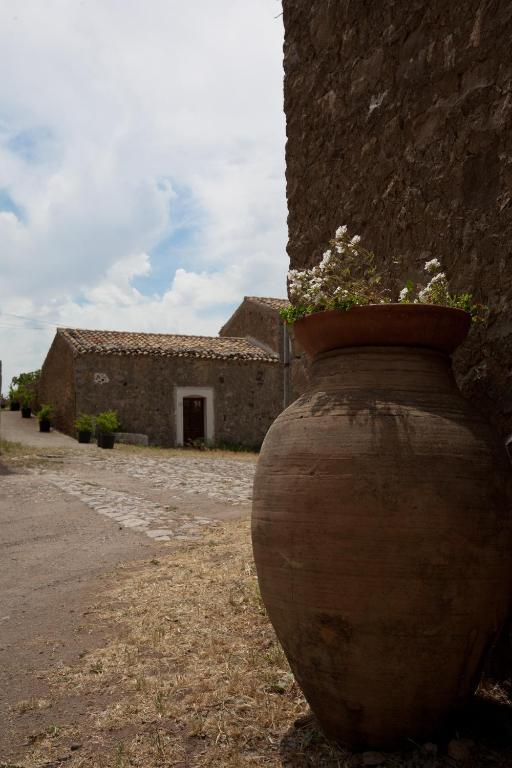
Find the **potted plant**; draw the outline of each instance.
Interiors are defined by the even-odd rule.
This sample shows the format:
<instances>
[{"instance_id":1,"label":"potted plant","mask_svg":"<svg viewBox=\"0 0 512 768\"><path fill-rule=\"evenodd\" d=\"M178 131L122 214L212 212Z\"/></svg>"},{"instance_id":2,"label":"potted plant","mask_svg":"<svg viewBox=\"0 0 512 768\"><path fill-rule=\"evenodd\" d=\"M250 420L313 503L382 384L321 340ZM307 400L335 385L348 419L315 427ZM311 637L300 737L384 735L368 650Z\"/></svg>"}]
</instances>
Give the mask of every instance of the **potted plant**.
<instances>
[{"instance_id":1,"label":"potted plant","mask_svg":"<svg viewBox=\"0 0 512 768\"><path fill-rule=\"evenodd\" d=\"M94 421L93 417L87 414L81 413L75 421L75 429L77 430L79 443L90 443L91 438L94 430Z\"/></svg>"},{"instance_id":2,"label":"potted plant","mask_svg":"<svg viewBox=\"0 0 512 768\"><path fill-rule=\"evenodd\" d=\"M37 401L37 389L41 371L36 369L36 371L21 373L17 376L13 376L9 392L9 397L12 403L11 410L20 410L20 403L25 409L25 413L21 414L26 418L30 418L32 402Z\"/></svg>"},{"instance_id":3,"label":"potted plant","mask_svg":"<svg viewBox=\"0 0 512 768\"><path fill-rule=\"evenodd\" d=\"M311 387L277 418L264 440L254 480L252 531L254 552L261 593L270 618L295 675L327 736L356 748L391 748L408 739L428 741L454 710L468 702L477 687L486 655L506 617L510 602L511 542L510 468L501 440L458 391L449 358L482 313L468 294L453 295L437 258L426 262L427 284L408 283L396 296L384 286L371 254L341 226L317 267L289 272L290 306L283 315L311 359Z\"/></svg>"},{"instance_id":4,"label":"potted plant","mask_svg":"<svg viewBox=\"0 0 512 768\"><path fill-rule=\"evenodd\" d=\"M118 431L120 424L116 411L107 411L98 414L95 419L96 426L97 442L98 447L112 449L115 442L115 432Z\"/></svg>"},{"instance_id":5,"label":"potted plant","mask_svg":"<svg viewBox=\"0 0 512 768\"><path fill-rule=\"evenodd\" d=\"M33 395L31 391L23 385L18 386L18 394L19 400L21 404L21 412L22 418L31 418L31 411L32 413L31 404Z\"/></svg>"},{"instance_id":6,"label":"potted plant","mask_svg":"<svg viewBox=\"0 0 512 768\"><path fill-rule=\"evenodd\" d=\"M40 409L37 413L37 417L39 421L39 428L40 432L49 432L51 425L51 420L53 416L54 412L53 406L46 404L47 405L42 405Z\"/></svg>"},{"instance_id":7,"label":"potted plant","mask_svg":"<svg viewBox=\"0 0 512 768\"><path fill-rule=\"evenodd\" d=\"M19 411L20 407L19 394L17 389L12 386L9 389L8 397L9 399L9 407L11 411Z\"/></svg>"}]
</instances>

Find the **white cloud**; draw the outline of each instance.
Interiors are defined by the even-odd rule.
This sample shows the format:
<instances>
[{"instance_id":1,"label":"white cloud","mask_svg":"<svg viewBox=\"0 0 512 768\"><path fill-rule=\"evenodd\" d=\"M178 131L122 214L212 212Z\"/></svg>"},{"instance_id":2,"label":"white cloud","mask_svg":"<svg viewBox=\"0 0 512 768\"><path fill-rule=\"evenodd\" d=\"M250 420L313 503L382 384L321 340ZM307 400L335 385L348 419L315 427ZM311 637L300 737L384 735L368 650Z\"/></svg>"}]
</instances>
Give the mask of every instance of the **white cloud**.
<instances>
[{"instance_id":1,"label":"white cloud","mask_svg":"<svg viewBox=\"0 0 512 768\"><path fill-rule=\"evenodd\" d=\"M215 333L244 293L284 295L286 220L284 184L284 118L282 112L282 24L277 0L196 0L188 5L174 0L153 0L149 6L136 0L28 0L0 7L0 69L14 75L0 79L0 192L5 189L16 208L0 211L0 356L4 361L4 379L42 362L56 324L193 333ZM195 226L193 242L172 242L157 257L169 265L167 283L151 284L151 295L143 295L141 277L156 274L154 250L182 224L184 195ZM11 315L40 318L41 325L34 331L12 327L29 324Z\"/></svg>"}]
</instances>

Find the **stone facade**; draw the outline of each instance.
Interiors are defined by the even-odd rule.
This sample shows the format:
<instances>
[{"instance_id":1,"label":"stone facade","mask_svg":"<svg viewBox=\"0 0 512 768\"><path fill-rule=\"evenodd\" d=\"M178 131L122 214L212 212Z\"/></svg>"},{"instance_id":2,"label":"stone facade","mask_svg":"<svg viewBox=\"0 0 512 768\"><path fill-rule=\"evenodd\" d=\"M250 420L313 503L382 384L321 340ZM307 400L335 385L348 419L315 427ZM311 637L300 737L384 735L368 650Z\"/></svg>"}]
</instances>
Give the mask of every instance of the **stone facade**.
<instances>
[{"instance_id":1,"label":"stone facade","mask_svg":"<svg viewBox=\"0 0 512 768\"><path fill-rule=\"evenodd\" d=\"M391 275L390 262L396 256L403 258L400 279L417 278L426 259L440 257L454 290L467 290L492 310L487 328L474 327L467 342L456 355L455 366L460 388L485 411L504 434L512 432L512 60L509 49L512 35L512 4L508 2L397 0L387 3L340 0L283 0L285 31L285 108L287 119L287 190L289 209L289 254L293 268L314 264L338 225L346 223L351 231L362 236L364 245L375 251L384 275Z\"/></svg>"},{"instance_id":2,"label":"stone facade","mask_svg":"<svg viewBox=\"0 0 512 768\"><path fill-rule=\"evenodd\" d=\"M112 408L118 411L123 431L147 434L150 444L168 446L177 444L176 421L176 387L195 387L199 390L209 389L213 390L214 424L214 441L253 446L260 445L270 425L281 410L281 371L278 362L264 361L174 358L145 356L108 356L95 354L81 356L76 359L75 368L77 398L76 402L77 412L95 413ZM95 383L95 376L99 373L109 380L101 384Z\"/></svg>"},{"instance_id":3,"label":"stone facade","mask_svg":"<svg viewBox=\"0 0 512 768\"><path fill-rule=\"evenodd\" d=\"M202 337L59 329L42 368L40 387L41 400L56 407L55 426L69 434L74 434L74 420L79 413L95 414L110 409L118 411L122 432L147 434L150 443L165 446L180 444L184 439L184 398L201 398L205 404L205 438L215 443L242 444L255 447L260 445L270 425L283 408L284 367L282 358L267 341L279 339L282 332L278 311L269 312L263 303L260 308L261 320L257 321L258 309L246 316L247 327L238 319L232 319L232 331L239 336ZM264 333L263 341L255 341L258 328Z\"/></svg>"},{"instance_id":4,"label":"stone facade","mask_svg":"<svg viewBox=\"0 0 512 768\"><path fill-rule=\"evenodd\" d=\"M43 365L38 386L38 398L40 403L51 404L56 408L52 420L53 425L58 429L69 434L74 434L74 421L76 417L75 358L72 347L68 344L61 334L57 332Z\"/></svg>"},{"instance_id":5,"label":"stone facade","mask_svg":"<svg viewBox=\"0 0 512 768\"><path fill-rule=\"evenodd\" d=\"M219 336L236 336L240 335L250 339L256 339L278 354L284 366L284 376L283 407L287 406L306 390L309 383L309 364L306 354L294 340L293 327L287 328L280 317L279 310L289 305L288 301L284 299L253 297L245 297L243 302L233 315L220 330ZM288 349L286 354L286 345Z\"/></svg>"},{"instance_id":6,"label":"stone facade","mask_svg":"<svg viewBox=\"0 0 512 768\"><path fill-rule=\"evenodd\" d=\"M280 308L288 306L289 302L285 299L257 297L244 297L244 301L219 331L220 337L243 337L256 340L260 344L264 345L282 358L284 353L284 327L279 315Z\"/></svg>"}]
</instances>

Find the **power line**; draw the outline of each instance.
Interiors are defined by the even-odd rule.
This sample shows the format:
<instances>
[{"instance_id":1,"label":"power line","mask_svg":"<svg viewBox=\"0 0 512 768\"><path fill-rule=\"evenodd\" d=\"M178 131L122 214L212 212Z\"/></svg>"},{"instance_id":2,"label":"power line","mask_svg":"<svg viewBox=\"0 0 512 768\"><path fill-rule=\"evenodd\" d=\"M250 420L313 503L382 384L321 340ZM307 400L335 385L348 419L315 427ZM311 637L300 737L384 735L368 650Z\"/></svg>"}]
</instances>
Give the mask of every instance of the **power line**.
<instances>
[{"instance_id":1,"label":"power line","mask_svg":"<svg viewBox=\"0 0 512 768\"><path fill-rule=\"evenodd\" d=\"M27 331L39 330L40 331L47 331L48 329L47 327L39 326L32 326L32 327L24 325L20 325L4 323L0 322L0 328L7 328L16 330Z\"/></svg>"},{"instance_id":2,"label":"power line","mask_svg":"<svg viewBox=\"0 0 512 768\"><path fill-rule=\"evenodd\" d=\"M54 327L58 327L58 325L54 323L50 323L46 321L36 317L32 317L0 311L0 318L3 316L13 317L15 318L37 323Z\"/></svg>"}]
</instances>

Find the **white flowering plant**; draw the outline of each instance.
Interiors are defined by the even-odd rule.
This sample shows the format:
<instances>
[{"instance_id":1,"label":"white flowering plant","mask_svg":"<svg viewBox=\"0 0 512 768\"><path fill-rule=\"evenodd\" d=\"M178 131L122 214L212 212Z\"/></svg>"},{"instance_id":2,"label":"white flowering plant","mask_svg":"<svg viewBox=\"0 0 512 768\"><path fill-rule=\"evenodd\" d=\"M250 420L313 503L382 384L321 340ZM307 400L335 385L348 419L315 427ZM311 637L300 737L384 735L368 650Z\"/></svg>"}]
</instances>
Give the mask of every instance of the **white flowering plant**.
<instances>
[{"instance_id":1,"label":"white flowering plant","mask_svg":"<svg viewBox=\"0 0 512 768\"><path fill-rule=\"evenodd\" d=\"M455 294L450 293L447 278L437 257L427 262L423 268L429 277L428 283L418 285L409 280L395 298L391 290L383 287L381 275L377 272L374 254L364 248L358 235L350 236L347 226L339 226L319 264L309 269L288 271L290 306L281 310L281 315L288 325L309 314L333 309L348 310L355 306L396 302L401 303L432 304L458 308L470 313L474 320L482 320L482 306L473 303L471 293Z\"/></svg>"}]
</instances>

